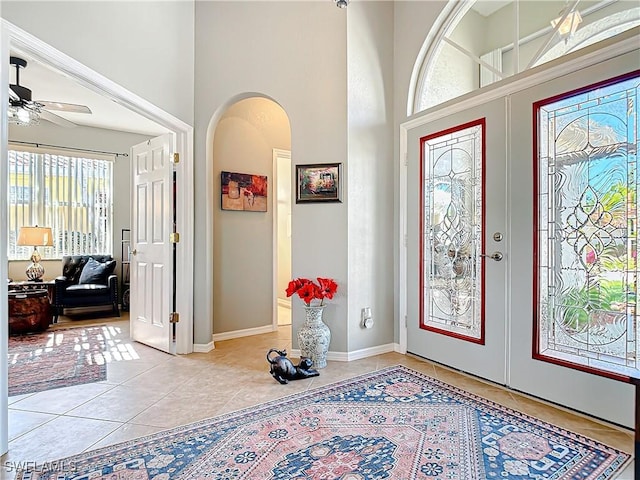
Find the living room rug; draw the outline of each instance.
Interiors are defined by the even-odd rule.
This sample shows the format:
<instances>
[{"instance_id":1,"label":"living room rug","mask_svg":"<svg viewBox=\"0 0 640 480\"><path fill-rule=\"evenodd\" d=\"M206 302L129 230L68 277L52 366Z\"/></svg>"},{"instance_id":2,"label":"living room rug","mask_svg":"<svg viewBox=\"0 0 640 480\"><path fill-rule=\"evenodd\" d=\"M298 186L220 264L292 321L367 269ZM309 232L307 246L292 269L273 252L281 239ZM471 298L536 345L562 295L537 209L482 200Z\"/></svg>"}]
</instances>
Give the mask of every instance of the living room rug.
<instances>
[{"instance_id":1,"label":"living room rug","mask_svg":"<svg viewBox=\"0 0 640 480\"><path fill-rule=\"evenodd\" d=\"M8 372L9 396L24 394L99 381L106 379L106 365L103 354L105 347L102 326L93 326L58 329L51 329L41 333L10 336L8 347Z\"/></svg>"},{"instance_id":2,"label":"living room rug","mask_svg":"<svg viewBox=\"0 0 640 480\"><path fill-rule=\"evenodd\" d=\"M343 480L420 479L472 480L489 479L611 479L626 465L631 456L600 443L491 402L404 367L396 366L243 410L53 462L56 471L31 472L17 478L34 480L91 479L166 479L266 480L339 479Z\"/></svg>"}]
</instances>

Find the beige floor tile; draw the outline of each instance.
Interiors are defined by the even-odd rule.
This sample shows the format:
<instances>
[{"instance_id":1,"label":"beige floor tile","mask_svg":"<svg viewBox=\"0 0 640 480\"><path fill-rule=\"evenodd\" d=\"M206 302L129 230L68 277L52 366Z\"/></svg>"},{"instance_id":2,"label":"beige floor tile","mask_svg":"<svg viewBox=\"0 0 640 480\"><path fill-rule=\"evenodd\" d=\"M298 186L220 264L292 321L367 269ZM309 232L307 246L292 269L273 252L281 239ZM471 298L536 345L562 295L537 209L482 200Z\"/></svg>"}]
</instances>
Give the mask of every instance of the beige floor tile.
<instances>
[{"instance_id":1,"label":"beige floor tile","mask_svg":"<svg viewBox=\"0 0 640 480\"><path fill-rule=\"evenodd\" d=\"M22 435L56 418L56 415L36 412L25 411L10 409L8 413L8 422L9 430L8 435L9 441L13 440Z\"/></svg>"},{"instance_id":2,"label":"beige floor tile","mask_svg":"<svg viewBox=\"0 0 640 480\"><path fill-rule=\"evenodd\" d=\"M165 396L166 394L150 388L136 386L122 385L118 385L102 394L67 412L66 415L119 422L126 422L142 412Z\"/></svg>"},{"instance_id":3,"label":"beige floor tile","mask_svg":"<svg viewBox=\"0 0 640 480\"><path fill-rule=\"evenodd\" d=\"M89 447L88 450L96 449L146 436L164 430L163 428L145 425L139 425L127 423L121 426L100 440Z\"/></svg>"},{"instance_id":4,"label":"beige floor tile","mask_svg":"<svg viewBox=\"0 0 640 480\"><path fill-rule=\"evenodd\" d=\"M118 428L122 424L115 422L110 422L77 417L59 416L41 427L34 429L10 442L9 447L8 459L12 461L50 461L62 458L66 456L80 453Z\"/></svg>"},{"instance_id":5,"label":"beige floor tile","mask_svg":"<svg viewBox=\"0 0 640 480\"><path fill-rule=\"evenodd\" d=\"M113 385L101 383L92 383L70 387L65 387L36 393L10 405L10 409L15 409L46 413L59 414L63 414L71 410L105 392L113 388Z\"/></svg>"}]
</instances>

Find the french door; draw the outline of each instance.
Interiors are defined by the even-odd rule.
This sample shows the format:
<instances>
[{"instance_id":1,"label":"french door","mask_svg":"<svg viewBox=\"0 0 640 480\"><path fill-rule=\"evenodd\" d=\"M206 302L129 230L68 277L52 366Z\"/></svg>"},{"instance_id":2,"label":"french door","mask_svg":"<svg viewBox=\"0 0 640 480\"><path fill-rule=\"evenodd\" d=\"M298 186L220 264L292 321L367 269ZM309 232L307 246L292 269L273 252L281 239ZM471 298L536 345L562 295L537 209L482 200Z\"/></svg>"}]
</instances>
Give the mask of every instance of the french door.
<instances>
[{"instance_id":1,"label":"french door","mask_svg":"<svg viewBox=\"0 0 640 480\"><path fill-rule=\"evenodd\" d=\"M595 133L594 124L609 125L595 98L556 107L580 110L582 130L576 129L562 148L573 145L584 131L591 139L561 159L561 147L548 144L560 137L548 133L557 120L535 109L547 98L552 101L547 111L555 109L554 97L625 74L637 67L637 50L530 87L512 88L508 94L452 114L429 112L430 121L407 130L407 351L532 395L631 428L634 424L634 388L624 380L630 371L638 371L638 342L636 308L637 281L636 274L637 157L638 125L629 119L622 141L602 127ZM606 171L598 178L608 180L617 175L626 189L624 218L617 223L608 220L613 214L603 205L614 196L590 174L572 174L562 166L571 164L572 172ZM627 88L621 119L637 107L636 87ZM594 298L608 295L614 288L605 289L602 285L613 285L624 293L603 307L597 307ZM607 364L621 364L619 375L597 370ZM580 304L577 299L586 286L598 286ZM614 141L624 146L610 157L605 157ZM547 159L550 150L558 154L553 163ZM572 360L579 356L586 357L582 366ZM610 252L619 252L615 264L610 258ZM539 137L547 133L547 144ZM559 352L552 358L553 347Z\"/></svg>"},{"instance_id":2,"label":"french door","mask_svg":"<svg viewBox=\"0 0 640 480\"><path fill-rule=\"evenodd\" d=\"M506 287L505 230L506 195L504 133L505 127L504 100L497 100L488 104L446 117L409 132L409 151L408 178L416 180L409 185L408 218L415 220L408 222L408 264L416 267L409 282L411 301L408 306L408 351L502 384L506 384L506 319L505 296Z\"/></svg>"}]
</instances>

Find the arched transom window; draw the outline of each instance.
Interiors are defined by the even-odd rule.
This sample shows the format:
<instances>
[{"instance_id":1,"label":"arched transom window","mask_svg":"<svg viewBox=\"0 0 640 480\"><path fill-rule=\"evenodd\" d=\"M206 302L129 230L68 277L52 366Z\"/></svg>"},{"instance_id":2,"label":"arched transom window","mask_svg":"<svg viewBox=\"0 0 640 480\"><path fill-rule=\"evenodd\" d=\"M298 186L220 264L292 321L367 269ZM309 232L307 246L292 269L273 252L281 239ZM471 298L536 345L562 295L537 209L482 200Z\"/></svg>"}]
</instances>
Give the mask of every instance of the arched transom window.
<instances>
[{"instance_id":1,"label":"arched transom window","mask_svg":"<svg viewBox=\"0 0 640 480\"><path fill-rule=\"evenodd\" d=\"M492 0L460 1L450 0L426 39L422 56L417 59L415 81L407 106L407 115L413 114L547 62L640 25L640 8L637 2L626 0L576 0L560 1L520 0Z\"/></svg>"}]
</instances>

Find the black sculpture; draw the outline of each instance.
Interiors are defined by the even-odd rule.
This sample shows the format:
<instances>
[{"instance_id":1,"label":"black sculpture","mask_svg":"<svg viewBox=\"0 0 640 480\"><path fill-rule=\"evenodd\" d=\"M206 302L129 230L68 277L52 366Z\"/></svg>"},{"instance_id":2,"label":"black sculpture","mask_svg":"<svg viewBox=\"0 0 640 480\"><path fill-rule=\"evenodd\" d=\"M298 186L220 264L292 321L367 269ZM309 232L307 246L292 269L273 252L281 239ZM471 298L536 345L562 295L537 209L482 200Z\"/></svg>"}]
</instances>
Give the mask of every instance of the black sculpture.
<instances>
[{"instance_id":1,"label":"black sculpture","mask_svg":"<svg viewBox=\"0 0 640 480\"><path fill-rule=\"evenodd\" d=\"M291 360L286 357L287 353L286 350L282 351L273 348L268 351L266 358L270 365L270 373L280 384L287 384L289 380L294 380L312 377L319 376L319 372L311 368L313 364L312 360L306 357L301 357L299 365L295 366ZM274 352L278 354L276 357L269 357Z\"/></svg>"}]
</instances>

